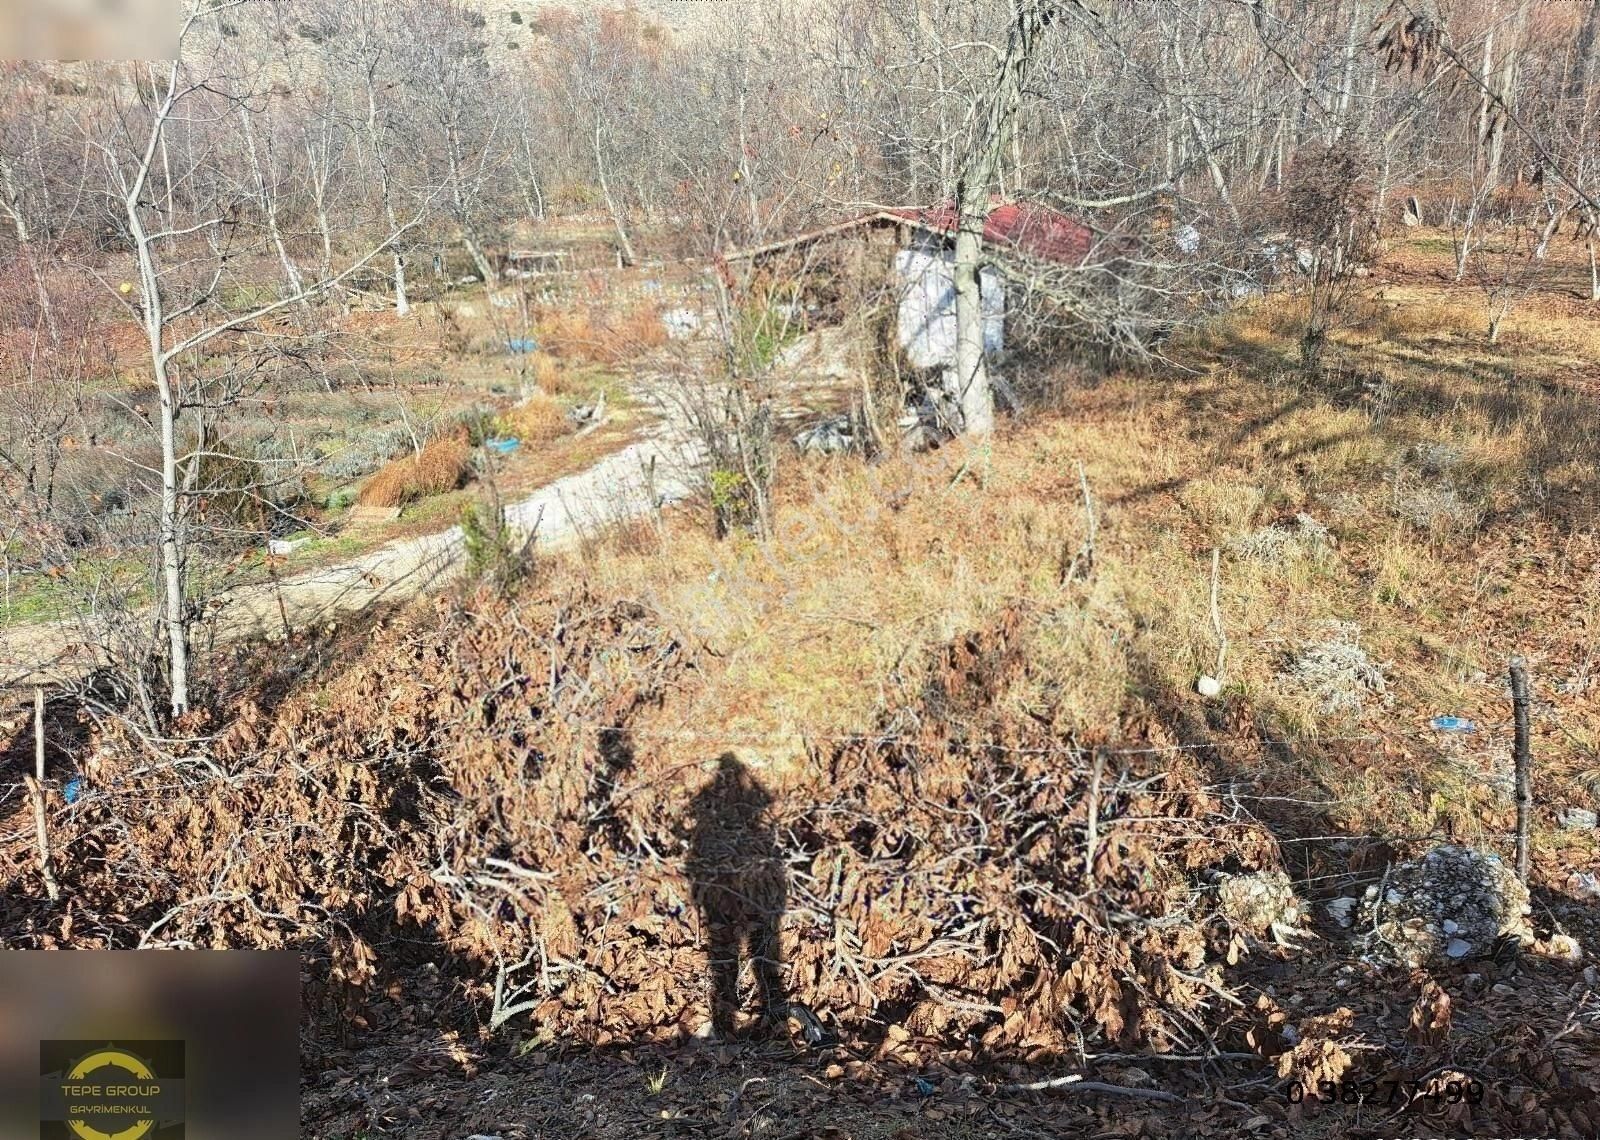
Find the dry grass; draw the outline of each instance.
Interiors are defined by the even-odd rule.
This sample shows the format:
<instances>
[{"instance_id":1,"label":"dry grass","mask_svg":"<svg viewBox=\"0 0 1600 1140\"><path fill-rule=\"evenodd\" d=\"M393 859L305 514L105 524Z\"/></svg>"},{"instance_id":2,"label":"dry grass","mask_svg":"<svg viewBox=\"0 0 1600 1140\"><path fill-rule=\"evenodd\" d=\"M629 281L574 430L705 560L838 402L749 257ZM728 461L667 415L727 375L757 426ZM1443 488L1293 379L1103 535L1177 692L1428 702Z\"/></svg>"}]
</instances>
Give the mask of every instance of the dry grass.
<instances>
[{"instance_id":1,"label":"dry grass","mask_svg":"<svg viewBox=\"0 0 1600 1140\"><path fill-rule=\"evenodd\" d=\"M588 306L577 305L540 311L535 322L538 337L543 351L562 361L614 365L636 358L642 353L666 343L668 338L657 305L638 305L618 310L596 304Z\"/></svg>"},{"instance_id":2,"label":"dry grass","mask_svg":"<svg viewBox=\"0 0 1600 1140\"><path fill-rule=\"evenodd\" d=\"M517 438L526 443L548 443L569 433L573 428L555 397L538 391L520 404L496 416L496 429L499 435Z\"/></svg>"},{"instance_id":3,"label":"dry grass","mask_svg":"<svg viewBox=\"0 0 1600 1140\"><path fill-rule=\"evenodd\" d=\"M553 356L546 352L540 351L531 356L531 376L541 391L551 395L563 395L565 378L568 374Z\"/></svg>"},{"instance_id":4,"label":"dry grass","mask_svg":"<svg viewBox=\"0 0 1600 1140\"><path fill-rule=\"evenodd\" d=\"M542 352L562 361L586 361L592 359L595 342L595 335L590 308L573 305L541 310L535 318L536 333Z\"/></svg>"},{"instance_id":5,"label":"dry grass","mask_svg":"<svg viewBox=\"0 0 1600 1140\"><path fill-rule=\"evenodd\" d=\"M1257 371L1254 357L1227 353L1200 372L1156 381L1120 376L1066 401L1067 415L1041 418L997 442L982 488L957 453L788 471L772 543L709 541L695 524L675 528L659 549L588 560L587 579L645 596L682 628L718 650L715 665L671 713L672 721L750 735L763 759L804 764L802 738L857 731L902 698L929 650L1018 603L1030 612L1028 676L1005 697L1017 710L1058 709L1062 735L1221 739L1241 731L1302 742L1247 778L1285 796L1333 801L1318 824L1359 834L1466 835L1503 829L1505 805L1493 777L1504 743L1495 735L1441 743L1426 727L1441 712L1498 725L1506 720L1501 675L1509 652L1531 656L1567 740L1595 740L1600 717L1582 685L1584 650L1600 617L1600 548L1594 538L1596 411L1563 388L1521 380L1507 395L1508 360L1463 334L1472 297L1441 284L1376 343L1369 330L1348 330L1344 347L1386 374L1393 390L1382 410L1364 397ZM1338 622L1359 624L1363 651L1384 664L1393 703L1327 710L1282 687L1285 658ZM1203 352L1249 340L1266 356L1292 355L1295 299L1266 298L1198 338ZM1211 547L1224 547L1220 603L1230 642L1222 699L1208 706L1193 689L1217 658L1207 599ZM1315 557L1261 558L1247 552L1264 528L1294 527L1302 513L1329 532ZM1089 581L1061 580L1086 533L1074 466L1082 460L1100 512L1096 571ZM1581 794L1576 773L1597 769L1594 750L1560 748L1548 775L1550 803ZM1554 366L1541 357L1514 361L1524 377ZM1369 758L1384 752L1410 759L1385 768ZM1339 743L1343 737L1370 735L1387 743Z\"/></svg>"},{"instance_id":6,"label":"dry grass","mask_svg":"<svg viewBox=\"0 0 1600 1140\"><path fill-rule=\"evenodd\" d=\"M633 358L650 349L659 347L667 342L668 338L658 305L640 305L613 315L602 324L598 353L600 363L616 364Z\"/></svg>"},{"instance_id":7,"label":"dry grass","mask_svg":"<svg viewBox=\"0 0 1600 1140\"><path fill-rule=\"evenodd\" d=\"M455 490L468 481L471 471L471 451L466 441L457 435L430 440L419 453L391 461L371 477L361 489L357 501L364 506L397 507L424 498Z\"/></svg>"}]
</instances>

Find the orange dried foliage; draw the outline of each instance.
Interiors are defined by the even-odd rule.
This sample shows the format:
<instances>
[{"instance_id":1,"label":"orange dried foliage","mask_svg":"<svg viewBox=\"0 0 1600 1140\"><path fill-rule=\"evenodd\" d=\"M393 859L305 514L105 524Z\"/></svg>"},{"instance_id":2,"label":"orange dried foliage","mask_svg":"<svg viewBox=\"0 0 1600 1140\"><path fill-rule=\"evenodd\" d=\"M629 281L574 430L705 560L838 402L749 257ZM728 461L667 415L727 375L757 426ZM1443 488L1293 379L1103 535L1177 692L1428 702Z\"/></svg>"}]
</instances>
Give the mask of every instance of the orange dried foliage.
<instances>
[{"instance_id":1,"label":"orange dried foliage","mask_svg":"<svg viewBox=\"0 0 1600 1140\"><path fill-rule=\"evenodd\" d=\"M270 713L248 702L198 748L219 770L249 779L205 779L145 810L160 779L129 737L102 740L95 798L62 825L64 849L103 835L118 848L62 871L85 921L78 945L105 938L119 913L171 914L163 936L205 946L318 944L348 984L383 976L370 954L386 924L402 922L490 988L499 962L564 961L570 969L523 975L541 1028L577 1041L676 1040L705 1021L708 957L718 924L782 958L785 997L828 1012L842 1030L871 1036L884 1008L905 1007L917 1035L982 1041L985 1052L1015 1056L1070 1049L1084 1030L1111 1041L1167 1048L1215 994L1191 978L1218 946L1224 926L1196 899L1188 866L1257 867L1277 857L1269 834L1227 818L1221 804L1174 772L1156 782L1107 773L1098 797L1105 856L1090 881L1083 868L1085 758L999 711L1009 675L1022 668L1020 612L953 642L918 703L818 758L811 780L776 789L729 753L689 769L635 724L644 712L690 680L696 662L647 609L576 591L524 602L481 593L459 608L441 600L438 619L380 633L343 675L314 679ZM884 1055L899 1056L915 1044L903 1029ZM1102 924L1108 910L1151 922ZM31 853L22 839L10 855L22 867ZM804 882L807 902L797 907L789 885ZM911 953L915 969L884 968ZM929 725L912 739L898 725Z\"/></svg>"},{"instance_id":2,"label":"orange dried foliage","mask_svg":"<svg viewBox=\"0 0 1600 1140\"><path fill-rule=\"evenodd\" d=\"M535 324L542 350L562 360L612 365L623 363L665 343L668 338L657 307L648 304L616 312L595 304L547 310L539 315Z\"/></svg>"},{"instance_id":3,"label":"orange dried foliage","mask_svg":"<svg viewBox=\"0 0 1600 1140\"><path fill-rule=\"evenodd\" d=\"M527 442L549 442L567 434L571 429L571 424L554 398L541 392L533 395L517 406L501 414L500 419L505 433Z\"/></svg>"},{"instance_id":4,"label":"orange dried foliage","mask_svg":"<svg viewBox=\"0 0 1600 1140\"><path fill-rule=\"evenodd\" d=\"M362 488L357 500L363 506L396 507L423 498L457 489L469 480L471 469L471 451L464 439L458 435L431 440L416 454L391 461L372 476Z\"/></svg>"}]
</instances>

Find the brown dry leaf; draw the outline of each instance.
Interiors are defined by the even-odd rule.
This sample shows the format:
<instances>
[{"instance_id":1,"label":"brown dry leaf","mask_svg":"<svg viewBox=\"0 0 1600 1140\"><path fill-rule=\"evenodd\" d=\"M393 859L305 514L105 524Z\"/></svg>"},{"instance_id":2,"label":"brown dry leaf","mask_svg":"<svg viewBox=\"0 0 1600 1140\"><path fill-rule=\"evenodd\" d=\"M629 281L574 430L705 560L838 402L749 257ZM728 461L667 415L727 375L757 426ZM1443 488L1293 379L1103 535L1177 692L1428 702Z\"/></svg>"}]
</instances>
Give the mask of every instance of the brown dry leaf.
<instances>
[{"instance_id":1,"label":"brown dry leaf","mask_svg":"<svg viewBox=\"0 0 1600 1140\"><path fill-rule=\"evenodd\" d=\"M1429 979L1424 984L1420 993L1411 1008L1407 1037L1417 1045L1438 1046L1449 1036L1452 1016L1452 998L1435 980Z\"/></svg>"}]
</instances>

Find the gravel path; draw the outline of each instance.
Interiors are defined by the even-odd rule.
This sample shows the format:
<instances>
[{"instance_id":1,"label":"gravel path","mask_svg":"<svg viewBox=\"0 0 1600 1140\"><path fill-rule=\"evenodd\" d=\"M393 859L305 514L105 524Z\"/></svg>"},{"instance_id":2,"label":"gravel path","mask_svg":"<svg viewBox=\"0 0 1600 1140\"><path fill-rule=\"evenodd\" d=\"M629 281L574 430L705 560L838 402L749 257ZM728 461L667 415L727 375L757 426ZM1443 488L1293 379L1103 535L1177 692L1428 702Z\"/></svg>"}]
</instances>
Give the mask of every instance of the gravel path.
<instances>
[{"instance_id":1,"label":"gravel path","mask_svg":"<svg viewBox=\"0 0 1600 1140\"><path fill-rule=\"evenodd\" d=\"M218 640L283 636L285 624L303 629L385 602L404 600L448 582L465 568L462 528L457 525L440 533L393 541L348 563L304 571L272 582L236 587L208 601L208 623ZM587 469L556 480L506 509L513 530L524 536L537 529L536 551L555 551L607 526L684 500L691 494L691 479L701 451L681 417L661 399L651 400L662 414L646 438L607 456ZM0 686L60 682L81 674L95 657L83 648L82 626L66 622L14 627L0 632Z\"/></svg>"}]
</instances>

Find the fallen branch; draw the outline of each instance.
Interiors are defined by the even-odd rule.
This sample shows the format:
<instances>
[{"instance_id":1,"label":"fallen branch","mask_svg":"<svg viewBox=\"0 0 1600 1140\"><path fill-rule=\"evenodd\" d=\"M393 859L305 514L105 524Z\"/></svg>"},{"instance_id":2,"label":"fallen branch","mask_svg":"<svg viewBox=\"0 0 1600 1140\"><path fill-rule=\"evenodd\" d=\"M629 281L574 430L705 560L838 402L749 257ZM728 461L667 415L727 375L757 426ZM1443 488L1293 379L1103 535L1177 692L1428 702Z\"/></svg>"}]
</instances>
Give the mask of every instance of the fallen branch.
<instances>
[{"instance_id":1,"label":"fallen branch","mask_svg":"<svg viewBox=\"0 0 1600 1140\"><path fill-rule=\"evenodd\" d=\"M1001 1092L1036 1092L1043 1091L1099 1093L1126 1096L1169 1103L1184 1103L1184 1098L1164 1090L1154 1089L1142 1089L1083 1079L1079 1074L1030 1082L1002 1085Z\"/></svg>"}]
</instances>

